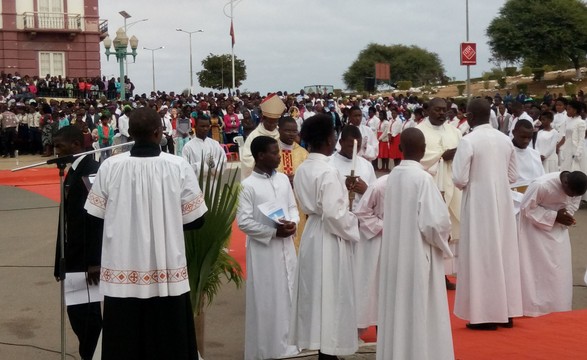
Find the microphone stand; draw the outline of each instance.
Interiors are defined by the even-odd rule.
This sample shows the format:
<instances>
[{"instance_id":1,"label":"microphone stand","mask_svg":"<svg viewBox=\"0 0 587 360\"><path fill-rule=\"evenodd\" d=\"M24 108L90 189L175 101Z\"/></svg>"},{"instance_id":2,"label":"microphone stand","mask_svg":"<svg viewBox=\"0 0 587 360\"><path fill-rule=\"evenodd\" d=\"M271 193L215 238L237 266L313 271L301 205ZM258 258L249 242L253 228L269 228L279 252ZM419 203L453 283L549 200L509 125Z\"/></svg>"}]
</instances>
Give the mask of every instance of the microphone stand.
<instances>
[{"instance_id":1,"label":"microphone stand","mask_svg":"<svg viewBox=\"0 0 587 360\"><path fill-rule=\"evenodd\" d=\"M134 144L134 141L81 153L53 158L46 161L12 169L11 171L14 172L36 167L45 165L56 164L59 170L60 186L59 227L59 246L60 250L59 267L60 288L61 296L61 359L65 360L66 356L66 340L65 317L66 310L65 299L65 290L64 281L66 277L65 266L65 223L64 204L65 196L64 185L65 169L69 163L73 163L78 158L85 155L93 154L125 146L130 146Z\"/></svg>"}]
</instances>

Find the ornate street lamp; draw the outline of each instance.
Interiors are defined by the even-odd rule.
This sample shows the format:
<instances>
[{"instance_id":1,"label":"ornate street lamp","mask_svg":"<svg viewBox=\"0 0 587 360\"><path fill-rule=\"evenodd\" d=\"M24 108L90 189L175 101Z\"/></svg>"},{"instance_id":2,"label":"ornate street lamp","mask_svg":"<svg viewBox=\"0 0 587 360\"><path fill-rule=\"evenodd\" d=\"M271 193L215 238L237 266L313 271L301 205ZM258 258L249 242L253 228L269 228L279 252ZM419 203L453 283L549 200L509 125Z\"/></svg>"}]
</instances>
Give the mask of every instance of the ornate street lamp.
<instances>
[{"instance_id":1,"label":"ornate street lamp","mask_svg":"<svg viewBox=\"0 0 587 360\"><path fill-rule=\"evenodd\" d=\"M119 63L121 87L121 100L126 100L125 87L125 69L124 65L126 57L130 55L133 57L133 62L135 61L137 53L136 50L138 47L138 39L134 35L129 39L123 28L119 28L116 33L116 37L112 40L107 36L103 41L106 51L107 61L110 55L115 54L116 58ZM132 52L127 52L129 42L131 47ZM114 51L109 50L113 44L114 46Z\"/></svg>"}]
</instances>

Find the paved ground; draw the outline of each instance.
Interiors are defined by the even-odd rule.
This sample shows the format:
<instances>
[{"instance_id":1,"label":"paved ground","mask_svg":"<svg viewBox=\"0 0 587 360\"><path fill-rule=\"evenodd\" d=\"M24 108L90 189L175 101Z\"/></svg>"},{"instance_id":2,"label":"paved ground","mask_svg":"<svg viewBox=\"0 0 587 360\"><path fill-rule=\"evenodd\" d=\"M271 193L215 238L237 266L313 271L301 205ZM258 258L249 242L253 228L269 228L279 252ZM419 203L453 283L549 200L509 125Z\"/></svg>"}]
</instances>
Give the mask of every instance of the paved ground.
<instances>
[{"instance_id":1,"label":"paved ground","mask_svg":"<svg viewBox=\"0 0 587 360\"><path fill-rule=\"evenodd\" d=\"M0 296L0 359L33 359L44 360L59 359L60 339L59 287L53 277L53 262L55 250L56 230L58 211L57 204L38 195L11 187L0 186L0 282L2 290ZM206 310L205 356L207 360L242 359L244 344L244 290L229 285L222 288L214 304ZM573 251L574 289L574 309L587 308L587 289L583 281L587 259L587 244L584 240L587 229L587 210L581 210L577 215L578 225L571 228ZM68 359L79 359L75 337L67 325L67 345ZM344 359L374 359L374 346L365 346L360 349L361 353ZM16 159L0 159L0 171L16 167ZM20 165L44 161L39 157L21 156ZM305 360L316 359L315 355L297 357Z\"/></svg>"}]
</instances>

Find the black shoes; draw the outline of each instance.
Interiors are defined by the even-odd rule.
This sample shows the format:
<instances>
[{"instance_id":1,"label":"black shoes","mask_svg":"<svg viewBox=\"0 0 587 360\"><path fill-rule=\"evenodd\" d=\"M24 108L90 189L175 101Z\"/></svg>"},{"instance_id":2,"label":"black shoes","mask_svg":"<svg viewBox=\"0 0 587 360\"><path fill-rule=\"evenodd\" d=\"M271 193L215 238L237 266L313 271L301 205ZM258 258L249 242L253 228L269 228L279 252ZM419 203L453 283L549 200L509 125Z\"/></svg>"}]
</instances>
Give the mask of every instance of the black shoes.
<instances>
[{"instance_id":1,"label":"black shoes","mask_svg":"<svg viewBox=\"0 0 587 360\"><path fill-rule=\"evenodd\" d=\"M497 330L497 325L494 323L485 323L475 324L467 323L466 326L469 329L474 330L489 331L493 331Z\"/></svg>"},{"instance_id":2,"label":"black shoes","mask_svg":"<svg viewBox=\"0 0 587 360\"><path fill-rule=\"evenodd\" d=\"M446 289L449 290L455 290L456 288L456 284L450 282L449 278L445 275Z\"/></svg>"},{"instance_id":3,"label":"black shoes","mask_svg":"<svg viewBox=\"0 0 587 360\"><path fill-rule=\"evenodd\" d=\"M513 328L514 325L513 318L509 318L507 323L483 323L475 324L467 323L466 326L469 329L473 330L490 331L494 331L498 329L498 327L509 328Z\"/></svg>"}]
</instances>

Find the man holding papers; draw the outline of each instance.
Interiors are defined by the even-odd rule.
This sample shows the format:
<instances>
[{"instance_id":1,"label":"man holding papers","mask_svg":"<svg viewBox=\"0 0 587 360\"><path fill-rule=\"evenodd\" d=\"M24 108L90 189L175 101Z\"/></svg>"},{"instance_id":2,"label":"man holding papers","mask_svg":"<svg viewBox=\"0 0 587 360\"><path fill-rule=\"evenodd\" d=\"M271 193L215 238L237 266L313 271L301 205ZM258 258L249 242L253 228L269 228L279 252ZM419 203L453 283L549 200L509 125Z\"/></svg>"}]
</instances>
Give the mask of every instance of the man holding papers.
<instances>
[{"instance_id":1,"label":"man holding papers","mask_svg":"<svg viewBox=\"0 0 587 360\"><path fill-rule=\"evenodd\" d=\"M243 181L237 214L238 227L247 235L247 260L245 354L245 360L271 359L294 355L298 352L297 347L288 345L288 337L294 277L297 261L293 238L299 218L297 207L289 179L286 175L275 171L280 162L280 150L276 140L267 136L258 136L251 143L251 152L256 164L252 173Z\"/></svg>"},{"instance_id":2,"label":"man holding papers","mask_svg":"<svg viewBox=\"0 0 587 360\"><path fill-rule=\"evenodd\" d=\"M80 156L74 161L67 174L64 181L64 204L65 224L59 224L59 231L65 227L65 269L60 269L60 242L57 240L54 274L57 281L63 281L64 273L68 273L65 285L66 291L74 290L71 284L76 275L83 276L84 282L78 288L83 287L84 298L76 300L77 305L67 301L67 311L71 326L79 341L79 352L82 359L92 359L102 327L102 319L100 303L89 298L89 286L98 284L100 269L102 234L102 220L89 215L83 207L89 192L82 178L98 171L99 163L94 160L93 156ZM76 126L67 126L60 129L53 137L54 146L58 156L64 156L77 154L83 151L84 138L81 130Z\"/></svg>"}]
</instances>

